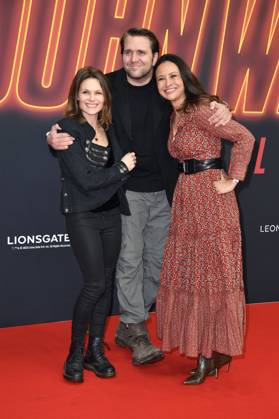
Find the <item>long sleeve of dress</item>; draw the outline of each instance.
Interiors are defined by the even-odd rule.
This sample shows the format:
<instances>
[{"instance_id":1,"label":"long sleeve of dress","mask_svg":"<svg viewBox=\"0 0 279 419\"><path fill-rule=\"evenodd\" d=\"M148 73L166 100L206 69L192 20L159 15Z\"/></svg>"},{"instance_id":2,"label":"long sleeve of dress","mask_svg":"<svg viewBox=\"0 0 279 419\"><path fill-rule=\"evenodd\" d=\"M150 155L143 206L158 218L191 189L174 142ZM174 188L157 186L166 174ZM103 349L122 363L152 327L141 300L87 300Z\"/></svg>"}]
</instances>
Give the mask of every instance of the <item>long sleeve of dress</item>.
<instances>
[{"instance_id":1,"label":"long sleeve of dress","mask_svg":"<svg viewBox=\"0 0 279 419\"><path fill-rule=\"evenodd\" d=\"M232 148L229 172L228 174L230 178L241 180L245 178L246 171L250 160L255 140L254 136L243 125L231 119L226 125L217 127L209 123L208 119L213 115L214 111L212 111L208 105L200 105L193 113L193 119L198 127L210 133L214 137L225 139L234 143Z\"/></svg>"}]
</instances>

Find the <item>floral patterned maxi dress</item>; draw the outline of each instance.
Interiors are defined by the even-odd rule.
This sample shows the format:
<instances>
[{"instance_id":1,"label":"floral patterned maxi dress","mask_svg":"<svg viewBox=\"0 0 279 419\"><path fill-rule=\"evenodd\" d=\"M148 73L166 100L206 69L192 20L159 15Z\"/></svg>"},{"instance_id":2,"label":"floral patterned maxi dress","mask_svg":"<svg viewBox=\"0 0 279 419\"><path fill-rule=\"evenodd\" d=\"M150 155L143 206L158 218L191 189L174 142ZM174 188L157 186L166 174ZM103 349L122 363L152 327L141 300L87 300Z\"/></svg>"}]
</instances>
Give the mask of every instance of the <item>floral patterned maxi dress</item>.
<instances>
[{"instance_id":1,"label":"floral patterned maxi dress","mask_svg":"<svg viewBox=\"0 0 279 419\"><path fill-rule=\"evenodd\" d=\"M220 179L222 170L212 169L190 175L180 174L175 190L170 228L162 265L161 282L157 299L157 323L158 335L162 342L162 349L168 351L175 347L179 347L180 352L190 356L204 355L209 358L214 350L229 355L238 355L242 353L245 322L245 300L243 287L241 237L238 207L234 191L224 194L217 194L212 182ZM213 114L208 105L203 105L182 114L179 120L175 137L170 136L168 145L170 154L178 160L193 159L201 160L220 157L221 149L221 137L234 142L231 154L231 161L228 176L232 178L243 180L250 160L254 139L252 135L245 127L234 121L230 121L226 126L216 127L209 125L208 118Z\"/></svg>"}]
</instances>

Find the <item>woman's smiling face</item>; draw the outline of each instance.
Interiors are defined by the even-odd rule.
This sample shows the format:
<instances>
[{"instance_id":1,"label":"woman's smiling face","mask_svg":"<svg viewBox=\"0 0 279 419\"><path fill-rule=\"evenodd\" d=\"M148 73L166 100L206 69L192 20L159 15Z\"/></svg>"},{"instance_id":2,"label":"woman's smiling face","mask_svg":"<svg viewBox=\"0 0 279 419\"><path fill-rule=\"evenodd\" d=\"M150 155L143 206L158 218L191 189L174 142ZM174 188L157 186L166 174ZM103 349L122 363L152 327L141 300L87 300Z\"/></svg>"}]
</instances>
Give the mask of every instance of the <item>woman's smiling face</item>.
<instances>
[{"instance_id":1,"label":"woman's smiling face","mask_svg":"<svg viewBox=\"0 0 279 419\"><path fill-rule=\"evenodd\" d=\"M88 78L83 81L80 86L77 97L78 104L81 111L84 117L90 117L99 113L103 109L104 101L105 100L103 91L99 82L96 78Z\"/></svg>"},{"instance_id":2,"label":"woman's smiling face","mask_svg":"<svg viewBox=\"0 0 279 419\"><path fill-rule=\"evenodd\" d=\"M169 61L166 61L160 64L156 70L156 75L157 87L160 94L166 99L172 102L172 103L175 108L179 108L183 104L185 100L185 91L183 81L179 70L177 66L173 63Z\"/></svg>"}]
</instances>

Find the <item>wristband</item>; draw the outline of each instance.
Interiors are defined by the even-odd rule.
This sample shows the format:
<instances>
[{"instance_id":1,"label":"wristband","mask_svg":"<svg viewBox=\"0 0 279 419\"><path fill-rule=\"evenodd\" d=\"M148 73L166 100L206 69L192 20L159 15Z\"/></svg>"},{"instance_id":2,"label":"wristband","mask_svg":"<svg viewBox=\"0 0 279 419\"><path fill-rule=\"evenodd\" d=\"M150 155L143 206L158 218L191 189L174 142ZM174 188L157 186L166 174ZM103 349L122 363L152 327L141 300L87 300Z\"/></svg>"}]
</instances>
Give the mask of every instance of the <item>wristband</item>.
<instances>
[{"instance_id":1,"label":"wristband","mask_svg":"<svg viewBox=\"0 0 279 419\"><path fill-rule=\"evenodd\" d=\"M126 164L122 161L121 160L118 164L119 169L121 174L124 174L129 172L129 170Z\"/></svg>"}]
</instances>

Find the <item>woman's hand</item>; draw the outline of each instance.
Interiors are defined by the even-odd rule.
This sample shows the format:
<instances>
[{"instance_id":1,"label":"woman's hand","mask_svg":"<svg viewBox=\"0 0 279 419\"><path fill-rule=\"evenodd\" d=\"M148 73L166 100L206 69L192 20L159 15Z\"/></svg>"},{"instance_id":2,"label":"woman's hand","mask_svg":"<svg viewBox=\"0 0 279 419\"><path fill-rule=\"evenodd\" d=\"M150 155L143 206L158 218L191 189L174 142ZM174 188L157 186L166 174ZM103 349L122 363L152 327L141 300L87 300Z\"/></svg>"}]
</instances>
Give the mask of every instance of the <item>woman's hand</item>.
<instances>
[{"instance_id":1,"label":"woman's hand","mask_svg":"<svg viewBox=\"0 0 279 419\"><path fill-rule=\"evenodd\" d=\"M134 152L130 152L128 153L122 157L121 161L126 165L129 171L133 170L136 164L136 156Z\"/></svg>"},{"instance_id":2,"label":"woman's hand","mask_svg":"<svg viewBox=\"0 0 279 419\"><path fill-rule=\"evenodd\" d=\"M238 183L234 180L224 177L223 173L221 171L221 179L217 181L214 181L213 184L218 194L223 194L228 193L234 190L237 184Z\"/></svg>"}]
</instances>

